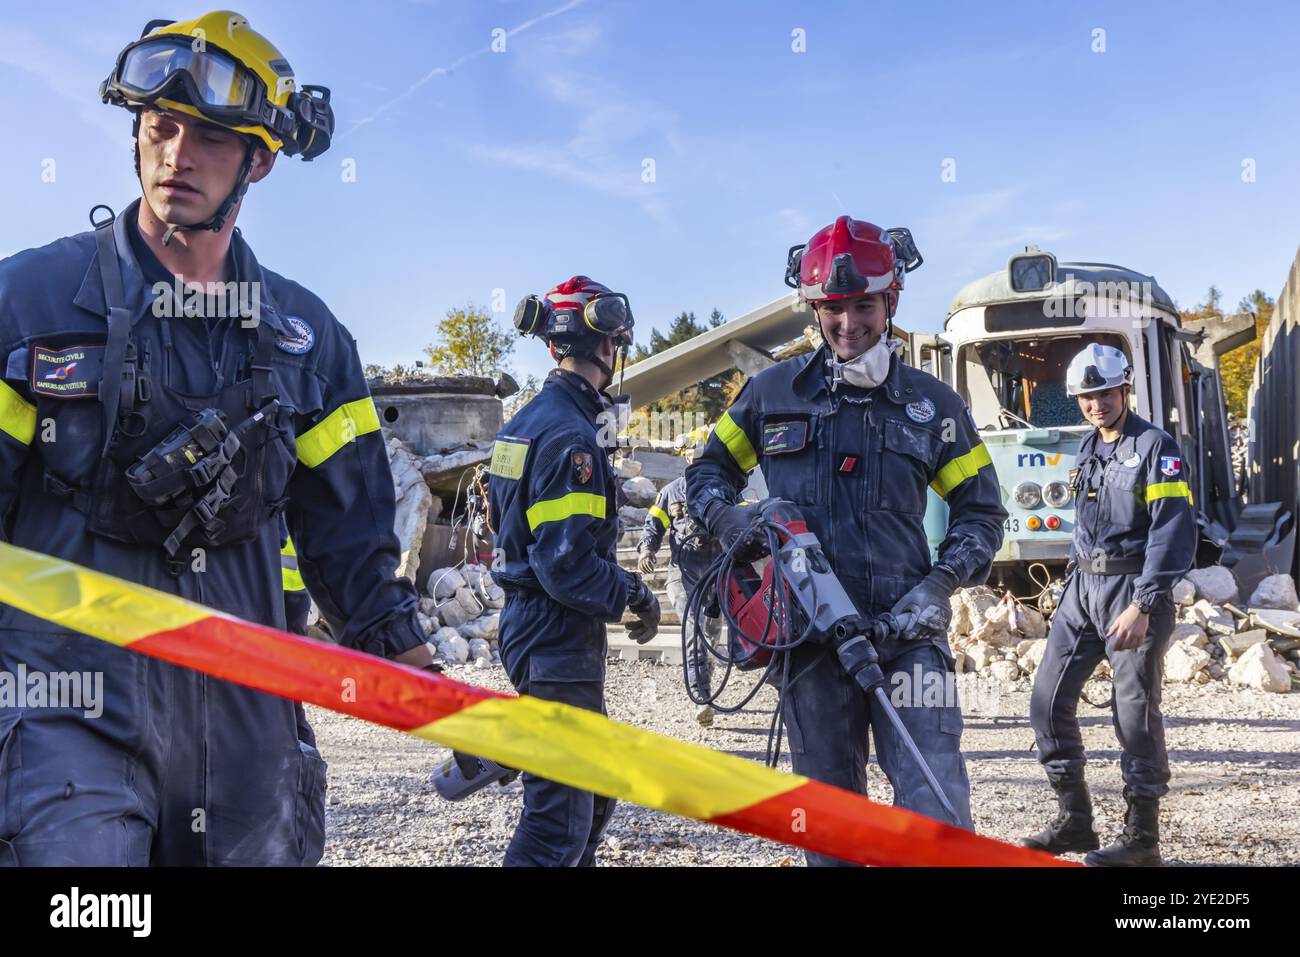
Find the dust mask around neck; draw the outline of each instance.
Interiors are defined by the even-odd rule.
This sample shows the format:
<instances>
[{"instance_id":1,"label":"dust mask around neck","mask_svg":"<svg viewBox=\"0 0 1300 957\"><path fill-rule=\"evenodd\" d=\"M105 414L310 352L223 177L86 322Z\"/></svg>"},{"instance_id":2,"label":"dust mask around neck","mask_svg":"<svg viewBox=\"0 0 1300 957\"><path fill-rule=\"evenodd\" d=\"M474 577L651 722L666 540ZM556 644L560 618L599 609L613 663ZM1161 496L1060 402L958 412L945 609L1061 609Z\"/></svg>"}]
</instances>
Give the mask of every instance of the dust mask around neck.
<instances>
[{"instance_id":1,"label":"dust mask around neck","mask_svg":"<svg viewBox=\"0 0 1300 957\"><path fill-rule=\"evenodd\" d=\"M839 362L831 349L827 362L830 374L830 384L832 391L836 390L842 381L859 388L874 389L885 381L889 371L891 354L901 344L901 340L883 335L875 345L859 356L846 362Z\"/></svg>"}]
</instances>

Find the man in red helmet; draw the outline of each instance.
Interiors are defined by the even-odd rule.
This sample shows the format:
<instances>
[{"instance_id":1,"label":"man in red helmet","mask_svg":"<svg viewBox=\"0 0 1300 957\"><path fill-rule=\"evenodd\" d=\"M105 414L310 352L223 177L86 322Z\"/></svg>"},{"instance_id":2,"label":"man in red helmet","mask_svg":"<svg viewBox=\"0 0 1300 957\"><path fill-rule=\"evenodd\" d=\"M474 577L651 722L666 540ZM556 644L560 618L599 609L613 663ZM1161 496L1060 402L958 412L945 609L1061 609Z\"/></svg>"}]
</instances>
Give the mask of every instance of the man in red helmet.
<instances>
[{"instance_id":1,"label":"man in red helmet","mask_svg":"<svg viewBox=\"0 0 1300 957\"><path fill-rule=\"evenodd\" d=\"M617 353L631 345L633 321L626 297L584 276L575 276L552 289L544 298L529 296L520 303L515 320L519 332L545 340L558 363L537 395L504 426L494 445L489 486L490 512L495 517L493 578L506 591L499 632L500 657L517 692L604 713L606 622L620 621L625 609L637 616L627 633L642 644L654 636L660 615L657 599L638 574L625 571L616 560L618 523L615 476L608 457L618 434L616 403L604 392L612 382ZM615 801L524 773L524 811L504 858L506 866L590 866Z\"/></svg>"},{"instance_id":2,"label":"man in red helmet","mask_svg":"<svg viewBox=\"0 0 1300 957\"><path fill-rule=\"evenodd\" d=\"M814 309L825 343L812 354L781 361L752 378L720 421L701 456L687 471L689 511L727 546L750 526L752 510L735 504L751 469L761 467L771 495L798 504L859 611L866 616L894 615L897 633L877 646L897 710L965 826L970 827L969 785L959 745L963 723L951 680L954 662L947 640L951 596L956 587L984 582L1001 539L1006 514L991 461L958 395L930 375L901 364L890 331L905 273L922 263L908 230L885 229L843 216L790 253L786 279ZM784 712L795 772L860 793L867 791L868 727L873 729L881 766L893 785L894 804L943 820L946 816L891 726L824 645L804 644L794 650ZM929 487L947 502L948 531L933 565L923 523ZM809 853L809 864L837 863L833 859Z\"/></svg>"}]
</instances>

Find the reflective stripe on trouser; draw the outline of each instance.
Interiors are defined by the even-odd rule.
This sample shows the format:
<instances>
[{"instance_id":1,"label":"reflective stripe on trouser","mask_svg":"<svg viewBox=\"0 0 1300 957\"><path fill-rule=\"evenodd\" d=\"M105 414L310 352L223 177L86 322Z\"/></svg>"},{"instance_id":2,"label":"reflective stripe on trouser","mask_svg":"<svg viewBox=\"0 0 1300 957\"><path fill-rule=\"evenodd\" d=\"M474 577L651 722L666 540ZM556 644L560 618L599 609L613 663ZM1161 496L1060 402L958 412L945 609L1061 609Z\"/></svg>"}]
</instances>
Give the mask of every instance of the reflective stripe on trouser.
<instances>
[{"instance_id":1,"label":"reflective stripe on trouser","mask_svg":"<svg viewBox=\"0 0 1300 957\"><path fill-rule=\"evenodd\" d=\"M1166 598L1153 608L1147 636L1136 650L1118 652L1108 651L1104 638L1107 627L1129 605L1136 575L1096 575L1075 571L1054 616L1043 661L1035 672L1030 709L1040 759L1050 779L1058 783L1082 780L1086 759L1077 713L1083 687L1101 661L1108 658L1113 674L1112 718L1122 750L1121 769L1124 782L1140 797L1160 797L1167 793L1170 775L1160 703L1164 652L1174 624L1173 604Z\"/></svg>"},{"instance_id":2,"label":"reflective stripe on trouser","mask_svg":"<svg viewBox=\"0 0 1300 957\"><path fill-rule=\"evenodd\" d=\"M604 714L604 682L607 648L604 624L562 605L540 592L510 591L501 614L499 632L500 657L517 692L549 701L556 701ZM601 837L616 804L616 800L572 788L529 773L523 773L524 809L503 861L506 866L591 866Z\"/></svg>"},{"instance_id":3,"label":"reflective stripe on trouser","mask_svg":"<svg viewBox=\"0 0 1300 957\"><path fill-rule=\"evenodd\" d=\"M794 679L786 698L785 722L794 772L859 793L867 795L868 726L876 742L879 763L894 789L894 805L950 823L919 769L878 704L852 681L828 646L806 645L796 649L789 674ZM950 658L933 642L904 643L899 653L882 662L887 690L900 716L966 828L972 829L969 780L959 744L963 725ZM807 852L809 866L843 865L841 860ZM927 704L926 689L943 688L941 704Z\"/></svg>"}]
</instances>

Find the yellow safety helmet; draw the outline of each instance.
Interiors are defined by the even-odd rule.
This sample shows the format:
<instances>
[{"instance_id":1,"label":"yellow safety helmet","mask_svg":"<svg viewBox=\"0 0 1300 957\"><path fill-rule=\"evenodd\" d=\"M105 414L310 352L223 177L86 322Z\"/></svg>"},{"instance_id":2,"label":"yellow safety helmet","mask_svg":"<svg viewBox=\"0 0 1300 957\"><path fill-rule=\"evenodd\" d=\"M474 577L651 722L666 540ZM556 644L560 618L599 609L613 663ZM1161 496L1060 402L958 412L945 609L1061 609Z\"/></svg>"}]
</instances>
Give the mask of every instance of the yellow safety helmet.
<instances>
[{"instance_id":1,"label":"yellow safety helmet","mask_svg":"<svg viewBox=\"0 0 1300 957\"><path fill-rule=\"evenodd\" d=\"M113 72L100 86L102 101L130 108L152 105L181 112L260 139L268 150L313 159L328 148L335 125L327 87L306 85L298 88L291 66L276 47L249 26L247 18L230 11L216 11L182 22L156 20L147 24L140 39L128 45L119 55Z\"/></svg>"}]
</instances>

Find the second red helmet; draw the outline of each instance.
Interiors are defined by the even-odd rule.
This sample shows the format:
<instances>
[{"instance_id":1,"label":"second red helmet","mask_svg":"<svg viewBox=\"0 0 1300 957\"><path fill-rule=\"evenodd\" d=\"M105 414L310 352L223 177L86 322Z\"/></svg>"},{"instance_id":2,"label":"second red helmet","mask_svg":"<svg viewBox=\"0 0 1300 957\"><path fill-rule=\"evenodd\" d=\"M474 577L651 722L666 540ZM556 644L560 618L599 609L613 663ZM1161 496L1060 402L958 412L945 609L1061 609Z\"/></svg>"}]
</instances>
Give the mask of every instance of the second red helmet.
<instances>
[{"instance_id":1,"label":"second red helmet","mask_svg":"<svg viewBox=\"0 0 1300 957\"><path fill-rule=\"evenodd\" d=\"M788 286L798 289L802 300L812 303L854 297L880 292L888 294L890 316L895 310L899 291L903 288L905 274L921 265L923 260L908 229L900 227L886 229L845 215L817 232L807 243L792 247L789 251L785 281Z\"/></svg>"}]
</instances>

